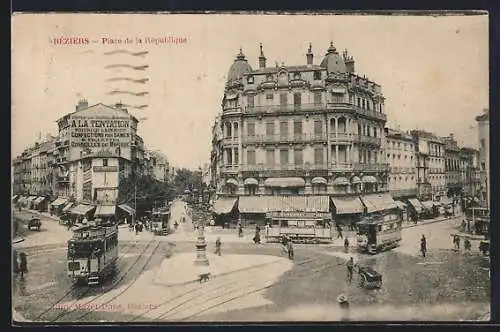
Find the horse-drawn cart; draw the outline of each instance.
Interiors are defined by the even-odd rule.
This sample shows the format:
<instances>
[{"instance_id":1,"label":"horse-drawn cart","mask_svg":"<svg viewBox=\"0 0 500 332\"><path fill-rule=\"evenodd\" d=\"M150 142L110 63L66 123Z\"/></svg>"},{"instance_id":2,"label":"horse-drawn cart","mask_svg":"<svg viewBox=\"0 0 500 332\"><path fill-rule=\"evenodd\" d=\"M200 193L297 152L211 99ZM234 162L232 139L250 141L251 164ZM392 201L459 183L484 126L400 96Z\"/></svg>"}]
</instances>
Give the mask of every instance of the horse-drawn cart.
<instances>
[{"instance_id":1,"label":"horse-drawn cart","mask_svg":"<svg viewBox=\"0 0 500 332\"><path fill-rule=\"evenodd\" d=\"M358 272L360 279L360 283L361 287L366 288L380 288L382 285L382 275L370 267L358 267Z\"/></svg>"}]
</instances>

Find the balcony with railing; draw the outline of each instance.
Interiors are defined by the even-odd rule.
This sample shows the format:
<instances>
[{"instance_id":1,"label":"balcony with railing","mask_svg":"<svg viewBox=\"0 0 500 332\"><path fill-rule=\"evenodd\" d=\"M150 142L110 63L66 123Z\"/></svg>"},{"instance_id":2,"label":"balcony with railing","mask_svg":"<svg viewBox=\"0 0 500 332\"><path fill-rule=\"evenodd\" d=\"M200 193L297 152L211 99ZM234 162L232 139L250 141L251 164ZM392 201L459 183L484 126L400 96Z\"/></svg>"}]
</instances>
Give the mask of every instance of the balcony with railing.
<instances>
[{"instance_id":1,"label":"balcony with railing","mask_svg":"<svg viewBox=\"0 0 500 332\"><path fill-rule=\"evenodd\" d=\"M369 171L380 172L386 171L390 168L388 164L365 164L341 162L335 163L324 163L316 164L312 163L296 164L289 164L283 165L279 164L271 165L260 164L252 165L242 165L241 168L242 171L303 171L320 170L343 171L360 171L365 172Z\"/></svg>"},{"instance_id":2,"label":"balcony with railing","mask_svg":"<svg viewBox=\"0 0 500 332\"><path fill-rule=\"evenodd\" d=\"M369 144L379 146L381 145L381 138L369 136L365 136L361 135L362 136L358 136L358 141L361 143Z\"/></svg>"},{"instance_id":3,"label":"balcony with railing","mask_svg":"<svg viewBox=\"0 0 500 332\"><path fill-rule=\"evenodd\" d=\"M325 104L321 103L308 103L306 104L298 104L276 105L267 105L251 106L247 106L243 109L243 113L250 114L267 114L278 113L285 112L283 113L292 112L305 112L318 111L325 110Z\"/></svg>"},{"instance_id":4,"label":"balcony with railing","mask_svg":"<svg viewBox=\"0 0 500 332\"><path fill-rule=\"evenodd\" d=\"M288 143L294 143L317 142L326 142L328 136L324 133L322 134L304 134L282 135L277 134L275 135L259 135L247 136L242 139L243 143L248 144L265 144Z\"/></svg>"},{"instance_id":5,"label":"balcony with railing","mask_svg":"<svg viewBox=\"0 0 500 332\"><path fill-rule=\"evenodd\" d=\"M242 106L240 105L234 106L225 105L227 106L223 106L223 114L234 114L241 113L242 111Z\"/></svg>"},{"instance_id":6,"label":"balcony with railing","mask_svg":"<svg viewBox=\"0 0 500 332\"><path fill-rule=\"evenodd\" d=\"M238 144L239 142L239 137L235 136L234 137L228 136L223 138L223 144L226 145Z\"/></svg>"},{"instance_id":7,"label":"balcony with railing","mask_svg":"<svg viewBox=\"0 0 500 332\"><path fill-rule=\"evenodd\" d=\"M221 171L225 173L233 173L238 172L238 171L240 167L239 165L224 165L222 166L221 167Z\"/></svg>"},{"instance_id":8,"label":"balcony with railing","mask_svg":"<svg viewBox=\"0 0 500 332\"><path fill-rule=\"evenodd\" d=\"M354 133L348 132L334 132L329 135L331 143L336 143L338 144L345 143L349 144L354 141L358 139L358 135Z\"/></svg>"},{"instance_id":9,"label":"balcony with railing","mask_svg":"<svg viewBox=\"0 0 500 332\"><path fill-rule=\"evenodd\" d=\"M351 104L345 103L327 103L326 106L327 110L335 112L355 112L362 115L369 117L375 118L381 120L387 120L387 115L384 113L376 111L363 109L360 107Z\"/></svg>"}]
</instances>

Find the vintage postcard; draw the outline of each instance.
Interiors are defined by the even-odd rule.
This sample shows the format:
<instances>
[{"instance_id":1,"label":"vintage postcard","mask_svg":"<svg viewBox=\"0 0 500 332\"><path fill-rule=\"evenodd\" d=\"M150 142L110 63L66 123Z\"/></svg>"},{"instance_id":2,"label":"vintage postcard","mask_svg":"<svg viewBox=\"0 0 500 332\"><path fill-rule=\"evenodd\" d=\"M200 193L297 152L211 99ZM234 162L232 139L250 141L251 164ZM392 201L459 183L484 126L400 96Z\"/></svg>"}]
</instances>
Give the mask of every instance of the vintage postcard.
<instances>
[{"instance_id":1,"label":"vintage postcard","mask_svg":"<svg viewBox=\"0 0 500 332\"><path fill-rule=\"evenodd\" d=\"M489 73L488 16L487 12L424 15L420 13L390 15L373 13L263 14L149 14L16 13L12 14L12 312L14 323L111 322L125 323L315 321L490 321L489 192Z\"/></svg>"}]
</instances>

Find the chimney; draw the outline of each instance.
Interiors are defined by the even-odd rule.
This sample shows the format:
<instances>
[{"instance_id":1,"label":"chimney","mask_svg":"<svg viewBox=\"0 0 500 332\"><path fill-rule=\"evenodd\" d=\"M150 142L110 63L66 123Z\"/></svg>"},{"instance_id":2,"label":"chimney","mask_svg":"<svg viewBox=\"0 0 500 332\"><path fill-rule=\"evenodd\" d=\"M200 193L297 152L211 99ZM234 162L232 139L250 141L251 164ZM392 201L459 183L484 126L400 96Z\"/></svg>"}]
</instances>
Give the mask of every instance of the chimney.
<instances>
[{"instance_id":1,"label":"chimney","mask_svg":"<svg viewBox=\"0 0 500 332\"><path fill-rule=\"evenodd\" d=\"M310 42L309 46L308 51L306 55L307 63L307 65L312 66L313 64L313 59L312 46Z\"/></svg>"},{"instance_id":2,"label":"chimney","mask_svg":"<svg viewBox=\"0 0 500 332\"><path fill-rule=\"evenodd\" d=\"M260 43L260 49L259 64L259 68L265 68L266 66L266 57L264 56L262 43Z\"/></svg>"},{"instance_id":3,"label":"chimney","mask_svg":"<svg viewBox=\"0 0 500 332\"><path fill-rule=\"evenodd\" d=\"M355 63L353 57L348 55L348 53L347 49L345 49L343 54L347 72L350 73L355 73Z\"/></svg>"},{"instance_id":4,"label":"chimney","mask_svg":"<svg viewBox=\"0 0 500 332\"><path fill-rule=\"evenodd\" d=\"M76 111L77 111L88 108L88 101L85 99L80 99L76 107Z\"/></svg>"}]
</instances>

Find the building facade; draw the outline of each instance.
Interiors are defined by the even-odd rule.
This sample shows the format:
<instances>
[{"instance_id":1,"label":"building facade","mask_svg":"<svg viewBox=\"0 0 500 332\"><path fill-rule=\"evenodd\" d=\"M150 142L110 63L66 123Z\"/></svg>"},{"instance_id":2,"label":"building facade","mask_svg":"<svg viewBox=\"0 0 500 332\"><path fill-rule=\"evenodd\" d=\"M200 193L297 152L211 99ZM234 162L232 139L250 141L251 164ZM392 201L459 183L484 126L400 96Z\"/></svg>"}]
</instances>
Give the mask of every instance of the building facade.
<instances>
[{"instance_id":1,"label":"building facade","mask_svg":"<svg viewBox=\"0 0 500 332\"><path fill-rule=\"evenodd\" d=\"M417 197L421 200L425 201L430 200L439 200L440 197L446 196L445 151L445 144L444 140L434 134L420 130L412 130L411 133L415 150L417 185Z\"/></svg>"},{"instance_id":2,"label":"building facade","mask_svg":"<svg viewBox=\"0 0 500 332\"><path fill-rule=\"evenodd\" d=\"M144 165L145 165L144 174L150 175L155 179L159 181L164 182L169 181L170 174L170 170L169 163L167 158L161 151L155 150L146 150L144 156L144 160L145 158Z\"/></svg>"},{"instance_id":3,"label":"building facade","mask_svg":"<svg viewBox=\"0 0 500 332\"><path fill-rule=\"evenodd\" d=\"M389 163L390 169L388 180L389 190L393 198L401 199L417 196L417 177L415 151L415 147L413 141L413 137L408 133L398 130L387 128L385 128L385 147L386 157Z\"/></svg>"},{"instance_id":4,"label":"building facade","mask_svg":"<svg viewBox=\"0 0 500 332\"><path fill-rule=\"evenodd\" d=\"M482 114L476 117L476 120L478 124L478 137L480 145L479 152L480 185L479 193L481 201L488 207L490 206L490 179L489 175L490 169L490 147L489 118L489 110L485 109Z\"/></svg>"},{"instance_id":5,"label":"building facade","mask_svg":"<svg viewBox=\"0 0 500 332\"><path fill-rule=\"evenodd\" d=\"M345 52L341 55L331 43L319 66L313 63L313 54L310 46L303 65L284 66L284 64L268 67L261 47L258 69L252 69L241 50L230 69L222 103L222 113L214 131L212 157L212 178L218 195L343 195L354 193L373 193L387 190L387 179L388 165L382 146L386 116L384 112L384 98L380 85L364 77L355 74L353 58Z\"/></svg>"}]
</instances>

